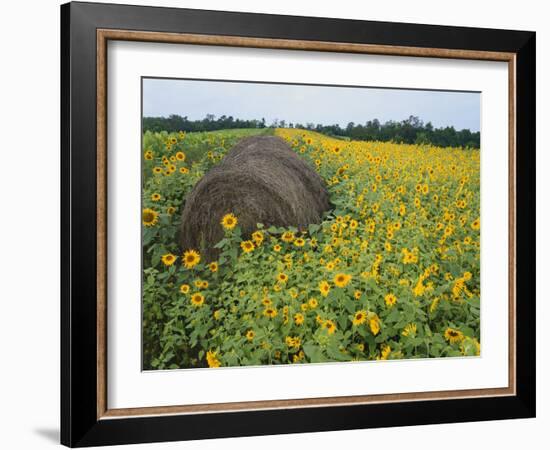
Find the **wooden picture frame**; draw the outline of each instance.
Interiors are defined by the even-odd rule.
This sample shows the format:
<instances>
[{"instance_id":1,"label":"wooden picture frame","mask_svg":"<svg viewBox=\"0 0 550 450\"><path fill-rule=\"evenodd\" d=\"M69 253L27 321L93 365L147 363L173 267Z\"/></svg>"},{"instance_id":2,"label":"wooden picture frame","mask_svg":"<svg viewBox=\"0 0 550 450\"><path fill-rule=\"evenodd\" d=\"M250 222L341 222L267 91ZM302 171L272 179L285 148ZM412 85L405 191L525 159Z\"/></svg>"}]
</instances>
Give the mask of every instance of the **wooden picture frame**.
<instances>
[{"instance_id":1,"label":"wooden picture frame","mask_svg":"<svg viewBox=\"0 0 550 450\"><path fill-rule=\"evenodd\" d=\"M69 446L84 446L316 431L529 417L535 414L535 33L530 32L252 14L85 3L76 2L61 6L61 119L62 226L61 371L61 442ZM107 271L106 178L107 169L107 44L109 40L135 41L332 52L504 61L509 66L509 249L509 383L507 388L262 401L120 409L109 409L107 402L107 324L106 289Z\"/></svg>"}]
</instances>

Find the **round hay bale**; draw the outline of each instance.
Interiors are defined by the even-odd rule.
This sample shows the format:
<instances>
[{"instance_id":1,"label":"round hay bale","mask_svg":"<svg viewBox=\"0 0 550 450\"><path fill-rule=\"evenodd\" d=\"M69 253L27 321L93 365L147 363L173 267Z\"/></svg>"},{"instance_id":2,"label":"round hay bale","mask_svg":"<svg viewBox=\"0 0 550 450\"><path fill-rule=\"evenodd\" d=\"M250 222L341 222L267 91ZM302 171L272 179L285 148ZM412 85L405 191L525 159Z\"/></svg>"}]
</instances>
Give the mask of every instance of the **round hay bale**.
<instances>
[{"instance_id":1,"label":"round hay bale","mask_svg":"<svg viewBox=\"0 0 550 450\"><path fill-rule=\"evenodd\" d=\"M330 208L328 193L322 179L313 168L297 156L283 139L273 136L255 136L242 139L229 151L221 163L206 173L187 196L182 214L180 233L180 243L182 250L193 249L199 250L207 262L216 259L220 251L212 247L223 238L224 232L220 222L225 214L232 213L236 215L245 240L257 227L257 222L267 226L294 226L303 231L309 224L321 222L323 213Z\"/></svg>"}]
</instances>

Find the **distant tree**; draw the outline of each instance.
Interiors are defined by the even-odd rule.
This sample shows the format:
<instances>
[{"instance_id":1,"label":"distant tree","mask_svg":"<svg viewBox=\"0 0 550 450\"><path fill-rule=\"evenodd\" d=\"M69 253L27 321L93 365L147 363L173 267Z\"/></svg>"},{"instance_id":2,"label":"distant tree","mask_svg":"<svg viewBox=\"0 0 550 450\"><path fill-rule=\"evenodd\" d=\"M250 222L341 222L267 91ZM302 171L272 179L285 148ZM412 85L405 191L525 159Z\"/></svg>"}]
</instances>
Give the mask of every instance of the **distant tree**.
<instances>
[{"instance_id":1,"label":"distant tree","mask_svg":"<svg viewBox=\"0 0 550 450\"><path fill-rule=\"evenodd\" d=\"M423 145L428 144L430 143L429 136L427 131L422 131L417 134L414 143L418 145Z\"/></svg>"},{"instance_id":2,"label":"distant tree","mask_svg":"<svg viewBox=\"0 0 550 450\"><path fill-rule=\"evenodd\" d=\"M401 122L395 121L389 121L382 123L377 119L370 120L363 124L349 122L344 129L338 124L327 125L308 122L304 125L300 123L288 123L288 127L292 128L313 130L326 135L356 140L390 142L416 144L429 144L442 147L480 148L480 132L473 132L468 129L457 130L451 126L440 128L434 128L431 122L424 124L422 120L415 116L411 116ZM171 115L167 117L144 117L142 123L144 131L158 132L162 131L173 132L182 131L195 132L242 128L267 128L266 118L247 120L237 119L232 116L221 115L218 119L214 114L207 114L203 120L189 120L187 116ZM269 127L287 127L286 121L275 118Z\"/></svg>"}]
</instances>

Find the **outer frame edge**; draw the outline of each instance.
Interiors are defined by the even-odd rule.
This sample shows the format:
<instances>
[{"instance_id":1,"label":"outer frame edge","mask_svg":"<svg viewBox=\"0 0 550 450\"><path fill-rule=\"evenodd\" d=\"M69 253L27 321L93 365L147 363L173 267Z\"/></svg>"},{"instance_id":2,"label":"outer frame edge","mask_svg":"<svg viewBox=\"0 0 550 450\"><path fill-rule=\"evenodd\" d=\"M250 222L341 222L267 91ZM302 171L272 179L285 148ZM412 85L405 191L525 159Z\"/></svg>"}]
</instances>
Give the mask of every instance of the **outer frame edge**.
<instances>
[{"instance_id":1,"label":"outer frame edge","mask_svg":"<svg viewBox=\"0 0 550 450\"><path fill-rule=\"evenodd\" d=\"M64 261L64 256L72 257L70 250L71 238L71 210L70 193L72 186L71 175L72 167L70 161L72 151L70 135L71 119L71 83L72 79L71 62L72 41L71 28L75 26L74 13L76 9L83 13L91 8L99 13L114 5L80 3L61 5L61 75L62 79L61 94L61 186L62 222L61 251L62 255L61 278L62 299L61 318L62 355L61 362L61 443L70 446L82 446L163 441L158 438L135 440L136 434L128 440L128 433L121 436L115 436L112 427L125 428L128 432L128 427L137 424L141 426L156 423L158 428L167 428L169 421L164 419L164 426L159 427L157 418L137 418L108 421L96 421L83 433L74 433L73 414L80 414L73 406L72 377L76 375L71 364L71 343L72 339L71 324L66 319L72 320L71 310L72 293L70 289L72 262L71 258ZM528 330L526 325L522 330L526 347L531 345L532 356L528 359L526 367L520 368L518 363L518 396L509 398L507 402L497 402L503 406L491 419L526 418L535 416L535 384L534 326L535 310L533 305L531 309L526 307L524 312L527 320L533 324L532 330ZM534 140L535 60L535 35L527 32L512 32L521 34L524 43L518 51L518 75L521 69L525 71L527 82L533 82L532 86L527 88L528 98L533 100L532 107L518 108L518 115L528 114L533 123L520 132L519 125L516 140L518 148ZM183 429L180 436L171 437L167 440L198 439L221 437L274 434L406 425L400 422L388 425L354 423L339 427L331 425L315 428L319 423L307 422L303 428L292 430L280 430L264 429L257 433L237 429L236 434L228 433L221 435L204 435L204 429L193 434L193 430ZM410 424L418 424L490 420L485 417L476 418L460 417L432 420L416 416ZM528 184L528 191L534 191L534 171L527 180L522 178L523 183ZM527 225L534 230L534 206L527 215ZM524 163L535 169L534 145L530 159ZM534 273L531 277L525 278L524 283L534 289ZM466 403L457 404L462 413L467 412ZM532 205L522 196L522 202L526 207ZM533 233L528 243L534 243L535 238ZM534 262L530 256L525 262L529 264ZM92 18L93 25L100 25ZM309 18L319 20L331 20L319 18ZM485 403L484 411L490 405ZM522 352L529 350L522 347ZM522 53L525 54L525 65ZM533 136L527 135L532 131Z\"/></svg>"},{"instance_id":2,"label":"outer frame edge","mask_svg":"<svg viewBox=\"0 0 550 450\"><path fill-rule=\"evenodd\" d=\"M517 347L521 350L516 357L517 361L516 376L518 388L517 395L527 410L530 417L536 417L536 264L536 150L536 33L527 31L525 43L517 50L516 79L516 144L517 220L516 224L517 244L517 266L516 291L521 293L521 301L517 301Z\"/></svg>"},{"instance_id":3,"label":"outer frame edge","mask_svg":"<svg viewBox=\"0 0 550 450\"><path fill-rule=\"evenodd\" d=\"M61 180L60 184L61 196L61 233L60 238L61 246L60 253L61 258L60 283L61 287L60 330L61 355L60 362L60 443L67 446L71 446L71 394L70 381L71 377L70 362L70 342L71 338L70 327L70 266L68 262L70 258L70 151L70 36L70 24L71 4L62 4L60 8L60 53L61 57L60 66L60 110L61 114L60 129L60 140L61 144L60 163Z\"/></svg>"}]
</instances>

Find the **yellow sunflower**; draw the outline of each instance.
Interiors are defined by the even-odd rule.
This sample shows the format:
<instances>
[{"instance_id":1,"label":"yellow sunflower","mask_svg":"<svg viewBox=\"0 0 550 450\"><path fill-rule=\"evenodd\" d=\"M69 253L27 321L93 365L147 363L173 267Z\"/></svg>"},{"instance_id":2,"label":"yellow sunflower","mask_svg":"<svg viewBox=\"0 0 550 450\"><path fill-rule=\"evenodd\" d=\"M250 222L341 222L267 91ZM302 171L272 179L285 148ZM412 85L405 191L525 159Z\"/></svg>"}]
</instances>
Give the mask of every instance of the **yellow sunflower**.
<instances>
[{"instance_id":1,"label":"yellow sunflower","mask_svg":"<svg viewBox=\"0 0 550 450\"><path fill-rule=\"evenodd\" d=\"M301 344L301 340L300 337L298 337L286 336L285 341L287 346L291 348L299 348Z\"/></svg>"},{"instance_id":2,"label":"yellow sunflower","mask_svg":"<svg viewBox=\"0 0 550 450\"><path fill-rule=\"evenodd\" d=\"M452 344L461 342L464 338L464 336L462 332L448 327L444 334L446 340L450 342Z\"/></svg>"},{"instance_id":3,"label":"yellow sunflower","mask_svg":"<svg viewBox=\"0 0 550 450\"><path fill-rule=\"evenodd\" d=\"M294 321L296 325L302 325L304 321L304 315L300 313L298 313L294 315Z\"/></svg>"},{"instance_id":4,"label":"yellow sunflower","mask_svg":"<svg viewBox=\"0 0 550 450\"><path fill-rule=\"evenodd\" d=\"M297 247L303 247L305 244L305 240L302 238L297 238L296 240L295 238L294 245Z\"/></svg>"},{"instance_id":5,"label":"yellow sunflower","mask_svg":"<svg viewBox=\"0 0 550 450\"><path fill-rule=\"evenodd\" d=\"M253 242L249 240L247 240L242 242L241 242L240 246L245 253L249 253L253 251L255 247Z\"/></svg>"},{"instance_id":6,"label":"yellow sunflower","mask_svg":"<svg viewBox=\"0 0 550 450\"><path fill-rule=\"evenodd\" d=\"M417 263L418 261L418 256L413 252L408 251L405 247L402 251L403 255L403 260L402 260L404 264L410 264Z\"/></svg>"},{"instance_id":7,"label":"yellow sunflower","mask_svg":"<svg viewBox=\"0 0 550 450\"><path fill-rule=\"evenodd\" d=\"M279 273L277 276L277 281L281 282L282 283L286 283L288 280L288 275L287 275L284 273Z\"/></svg>"},{"instance_id":8,"label":"yellow sunflower","mask_svg":"<svg viewBox=\"0 0 550 450\"><path fill-rule=\"evenodd\" d=\"M377 335L379 333L380 329L380 320L379 318L375 313L372 318L369 321L369 327L371 331L374 335Z\"/></svg>"},{"instance_id":9,"label":"yellow sunflower","mask_svg":"<svg viewBox=\"0 0 550 450\"><path fill-rule=\"evenodd\" d=\"M182 284L180 287L180 292L184 294L188 294L190 290L190 286L187 284Z\"/></svg>"},{"instance_id":10,"label":"yellow sunflower","mask_svg":"<svg viewBox=\"0 0 550 450\"><path fill-rule=\"evenodd\" d=\"M367 312L363 310L361 310L356 312L352 320L353 325L355 326L363 324L367 319Z\"/></svg>"},{"instance_id":11,"label":"yellow sunflower","mask_svg":"<svg viewBox=\"0 0 550 450\"><path fill-rule=\"evenodd\" d=\"M151 227L157 224L158 220L158 213L151 209L147 208L142 211L142 221L143 225L147 227Z\"/></svg>"},{"instance_id":12,"label":"yellow sunflower","mask_svg":"<svg viewBox=\"0 0 550 450\"><path fill-rule=\"evenodd\" d=\"M199 307L203 305L205 301L205 297L201 294L200 293L196 293L191 296L191 302L194 306Z\"/></svg>"},{"instance_id":13,"label":"yellow sunflower","mask_svg":"<svg viewBox=\"0 0 550 450\"><path fill-rule=\"evenodd\" d=\"M342 288L346 286L351 281L352 277L352 276L347 274L341 273L337 273L339 274L336 274L333 280L334 284L338 287Z\"/></svg>"},{"instance_id":14,"label":"yellow sunflower","mask_svg":"<svg viewBox=\"0 0 550 450\"><path fill-rule=\"evenodd\" d=\"M197 265L200 261L201 258L199 253L197 251L193 250L189 250L185 252L184 253L183 258L183 262L184 266L188 269L190 269Z\"/></svg>"},{"instance_id":15,"label":"yellow sunflower","mask_svg":"<svg viewBox=\"0 0 550 450\"><path fill-rule=\"evenodd\" d=\"M389 345L385 344L383 344L381 348L381 352L380 357L381 360L387 360L391 352L391 348Z\"/></svg>"},{"instance_id":16,"label":"yellow sunflower","mask_svg":"<svg viewBox=\"0 0 550 450\"><path fill-rule=\"evenodd\" d=\"M221 366L221 363L217 357L217 352L215 352L211 350L209 350L206 355L206 359L209 367L212 368L216 368Z\"/></svg>"},{"instance_id":17,"label":"yellow sunflower","mask_svg":"<svg viewBox=\"0 0 550 450\"><path fill-rule=\"evenodd\" d=\"M336 330L336 325L333 321L329 320L325 320L323 324L324 328L327 329L328 334L333 334Z\"/></svg>"},{"instance_id":18,"label":"yellow sunflower","mask_svg":"<svg viewBox=\"0 0 550 450\"><path fill-rule=\"evenodd\" d=\"M417 331L417 327L416 324L412 323L410 323L406 325L401 334L404 336L413 336L415 335Z\"/></svg>"},{"instance_id":19,"label":"yellow sunflower","mask_svg":"<svg viewBox=\"0 0 550 450\"><path fill-rule=\"evenodd\" d=\"M229 214L224 215L222 219L221 220L221 224L225 230L232 230L238 224L238 220L236 216L232 213L227 213Z\"/></svg>"},{"instance_id":20,"label":"yellow sunflower","mask_svg":"<svg viewBox=\"0 0 550 450\"><path fill-rule=\"evenodd\" d=\"M321 281L319 285L319 289L322 296L326 297L328 294L330 290L330 284L326 281Z\"/></svg>"},{"instance_id":21,"label":"yellow sunflower","mask_svg":"<svg viewBox=\"0 0 550 450\"><path fill-rule=\"evenodd\" d=\"M293 241L295 237L294 238L294 233L290 231L287 231L282 234L281 239L285 242L289 243Z\"/></svg>"},{"instance_id":22,"label":"yellow sunflower","mask_svg":"<svg viewBox=\"0 0 550 450\"><path fill-rule=\"evenodd\" d=\"M386 304L389 308L393 307L397 301L397 297L393 294L392 293L388 293L384 298L384 300Z\"/></svg>"},{"instance_id":23,"label":"yellow sunflower","mask_svg":"<svg viewBox=\"0 0 550 450\"><path fill-rule=\"evenodd\" d=\"M164 255L162 255L161 260L162 261L164 265L169 266L173 265L177 258L176 256L170 253Z\"/></svg>"},{"instance_id":24,"label":"yellow sunflower","mask_svg":"<svg viewBox=\"0 0 550 450\"><path fill-rule=\"evenodd\" d=\"M292 357L293 363L295 363L299 362L304 359L305 355L304 351L302 350L301 349L298 353L293 355Z\"/></svg>"},{"instance_id":25,"label":"yellow sunflower","mask_svg":"<svg viewBox=\"0 0 550 450\"><path fill-rule=\"evenodd\" d=\"M270 318L273 318L277 316L277 311L275 308L269 307L265 309L263 313L264 315Z\"/></svg>"},{"instance_id":26,"label":"yellow sunflower","mask_svg":"<svg viewBox=\"0 0 550 450\"><path fill-rule=\"evenodd\" d=\"M257 246L260 246L264 239L264 235L263 232L259 231L255 231L251 236L253 241L255 242Z\"/></svg>"}]
</instances>

